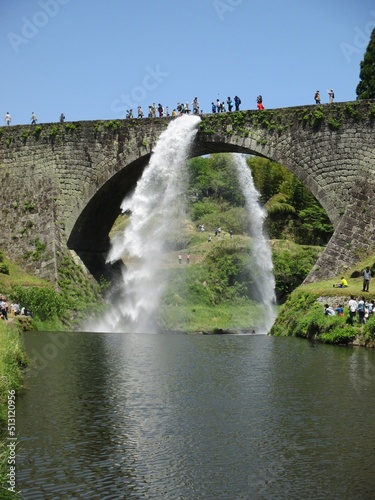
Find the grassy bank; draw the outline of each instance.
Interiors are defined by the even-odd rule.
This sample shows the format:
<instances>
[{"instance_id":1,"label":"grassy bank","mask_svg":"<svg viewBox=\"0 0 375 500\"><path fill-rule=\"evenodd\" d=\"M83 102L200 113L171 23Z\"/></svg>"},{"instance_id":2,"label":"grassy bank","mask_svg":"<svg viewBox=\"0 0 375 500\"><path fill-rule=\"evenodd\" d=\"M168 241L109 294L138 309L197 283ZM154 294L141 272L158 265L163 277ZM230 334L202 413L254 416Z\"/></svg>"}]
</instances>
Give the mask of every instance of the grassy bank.
<instances>
[{"instance_id":1,"label":"grassy bank","mask_svg":"<svg viewBox=\"0 0 375 500\"><path fill-rule=\"evenodd\" d=\"M341 275L331 279L308 284L302 285L292 292L287 300L280 309L275 323L270 332L271 335L280 336L292 336L301 337L333 345L358 345L375 348L375 315L370 316L364 325L358 323L358 317L354 321L354 326L348 323L349 312L347 304L352 294L357 300L364 295L367 302L375 298L375 292L371 292L374 280L370 283L370 292L362 292L362 270L368 265L371 269L374 277L375 255L370 256L353 268L345 271L345 276L348 280L349 288L337 288L332 286L340 281ZM335 308L341 303L344 307L344 316L324 316L324 307L326 303Z\"/></svg>"},{"instance_id":2,"label":"grassy bank","mask_svg":"<svg viewBox=\"0 0 375 500\"><path fill-rule=\"evenodd\" d=\"M233 305L221 305L214 307L208 307L203 305L181 306L170 306L164 308L163 313L161 327L165 330L188 332L203 332L221 330L230 331L258 329L262 324L262 314L258 305L250 301L247 303L239 306Z\"/></svg>"},{"instance_id":3,"label":"grassy bank","mask_svg":"<svg viewBox=\"0 0 375 500\"><path fill-rule=\"evenodd\" d=\"M27 364L27 360L22 341L16 322L7 322L2 320L0 323L0 426L1 430L0 453L0 498L5 500L19 498L19 496L8 490L7 475L10 470L8 462L9 454L9 448L7 447L8 427L8 397L9 391L15 391L16 394L22 388L23 370Z\"/></svg>"}]
</instances>

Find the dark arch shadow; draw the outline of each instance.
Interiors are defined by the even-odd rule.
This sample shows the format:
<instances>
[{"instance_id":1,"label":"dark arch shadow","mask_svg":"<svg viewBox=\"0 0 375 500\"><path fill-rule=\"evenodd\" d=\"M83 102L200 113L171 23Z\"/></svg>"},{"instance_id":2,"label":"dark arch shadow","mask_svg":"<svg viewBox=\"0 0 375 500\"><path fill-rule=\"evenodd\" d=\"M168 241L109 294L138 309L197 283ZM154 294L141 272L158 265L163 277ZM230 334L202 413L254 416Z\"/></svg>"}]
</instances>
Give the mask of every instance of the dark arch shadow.
<instances>
[{"instance_id":1,"label":"dark arch shadow","mask_svg":"<svg viewBox=\"0 0 375 500\"><path fill-rule=\"evenodd\" d=\"M145 168L149 162L151 154L148 154L125 166L102 186L90 200L79 216L72 230L67 243L68 248L75 251L94 278L98 280L103 277L114 283L124 264L119 261L113 264L106 263L106 259L110 246L109 233L116 219L121 213L120 207L124 198L133 191ZM268 157L248 148L226 143L218 136L208 141L198 132L190 152L189 158L218 153L241 153L268 158Z\"/></svg>"},{"instance_id":2,"label":"dark arch shadow","mask_svg":"<svg viewBox=\"0 0 375 500\"><path fill-rule=\"evenodd\" d=\"M150 159L150 153L127 165L104 184L90 200L79 216L72 230L67 243L68 248L75 251L94 278L98 280L103 276L112 281L121 267L119 263L113 265L105 263L110 246L109 233L116 219L121 213L120 207L124 198L133 191L137 183Z\"/></svg>"}]
</instances>

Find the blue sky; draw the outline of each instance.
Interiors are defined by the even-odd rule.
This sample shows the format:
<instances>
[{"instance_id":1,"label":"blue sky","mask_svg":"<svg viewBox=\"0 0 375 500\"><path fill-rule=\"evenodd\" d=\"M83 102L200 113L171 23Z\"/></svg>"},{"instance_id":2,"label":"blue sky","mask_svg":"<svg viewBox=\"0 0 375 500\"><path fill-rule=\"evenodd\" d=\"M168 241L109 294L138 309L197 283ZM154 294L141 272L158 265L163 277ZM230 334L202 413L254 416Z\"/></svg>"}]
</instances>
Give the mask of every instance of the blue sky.
<instances>
[{"instance_id":1,"label":"blue sky","mask_svg":"<svg viewBox=\"0 0 375 500\"><path fill-rule=\"evenodd\" d=\"M179 100L191 102L196 95L204 112L210 112L210 101L237 94L242 100L242 109L254 109L257 94L262 94L266 108L312 104L315 90L320 89L323 103L328 101L327 90L333 87L337 101L355 100L355 88L359 81L359 66L368 43L370 33L375 26L375 6L373 0L77 0L2 0L0 4L0 56L2 67L0 86L0 112L2 120L8 110L12 116L12 124L30 123L31 112L35 111L41 123L57 121L61 112L65 113L67 121L124 118L126 108L141 105L146 113L149 104L156 102L173 109Z\"/></svg>"}]
</instances>

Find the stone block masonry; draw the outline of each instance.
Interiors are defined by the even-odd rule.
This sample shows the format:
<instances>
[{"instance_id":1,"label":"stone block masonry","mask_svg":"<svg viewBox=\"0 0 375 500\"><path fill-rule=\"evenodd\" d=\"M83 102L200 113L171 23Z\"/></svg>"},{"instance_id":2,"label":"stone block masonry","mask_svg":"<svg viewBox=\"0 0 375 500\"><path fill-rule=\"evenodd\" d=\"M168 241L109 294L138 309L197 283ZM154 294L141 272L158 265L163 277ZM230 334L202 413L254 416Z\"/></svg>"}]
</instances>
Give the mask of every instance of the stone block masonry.
<instances>
[{"instance_id":1,"label":"stone block masonry","mask_svg":"<svg viewBox=\"0 0 375 500\"><path fill-rule=\"evenodd\" d=\"M132 191L149 160L153 148L162 132L172 118L118 120L44 124L0 128L0 170L2 205L0 248L26 269L52 281L56 281L59 264L63 256L70 252L75 253L96 278L106 273L105 256L109 246L109 232L120 211L120 205L126 194ZM307 279L311 281L335 275L375 248L375 197L373 193L375 170L375 104L372 100L358 102L257 111L244 111L203 116L191 156L223 152L238 152L263 156L282 164L298 177L311 191L325 209L335 229L334 235Z\"/></svg>"}]
</instances>

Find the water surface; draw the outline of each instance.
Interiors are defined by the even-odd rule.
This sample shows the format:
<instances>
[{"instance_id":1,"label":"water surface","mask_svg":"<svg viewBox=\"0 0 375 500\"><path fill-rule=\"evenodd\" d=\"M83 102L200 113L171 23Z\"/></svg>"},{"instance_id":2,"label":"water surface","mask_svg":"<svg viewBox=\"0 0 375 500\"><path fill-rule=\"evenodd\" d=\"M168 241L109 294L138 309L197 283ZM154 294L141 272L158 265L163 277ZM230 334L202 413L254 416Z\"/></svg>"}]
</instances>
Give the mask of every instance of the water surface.
<instances>
[{"instance_id":1,"label":"water surface","mask_svg":"<svg viewBox=\"0 0 375 500\"><path fill-rule=\"evenodd\" d=\"M300 339L259 336L199 336L168 334L100 334L94 333L60 334L31 333L25 335L26 348L30 355L37 358L35 367L28 372L25 391L17 405L17 425L22 449L18 455L17 486L22 489L24 499L314 499L374 499L375 444L373 423L375 407L375 353L364 349L350 349L313 344Z\"/></svg>"}]
</instances>

